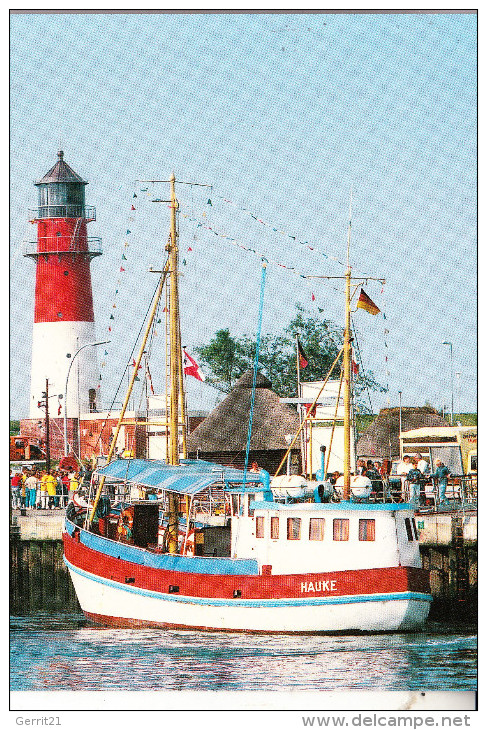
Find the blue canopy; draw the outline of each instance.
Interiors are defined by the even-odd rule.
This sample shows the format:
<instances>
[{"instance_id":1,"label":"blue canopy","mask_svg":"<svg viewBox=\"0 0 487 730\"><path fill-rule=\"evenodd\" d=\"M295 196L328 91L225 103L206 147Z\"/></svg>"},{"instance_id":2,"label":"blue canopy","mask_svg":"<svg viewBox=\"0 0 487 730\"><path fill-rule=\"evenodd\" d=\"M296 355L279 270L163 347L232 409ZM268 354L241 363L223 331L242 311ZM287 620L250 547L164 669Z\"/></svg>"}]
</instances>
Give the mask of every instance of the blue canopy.
<instances>
[{"instance_id":1,"label":"blue canopy","mask_svg":"<svg viewBox=\"0 0 487 730\"><path fill-rule=\"evenodd\" d=\"M117 459L105 466L97 469L97 473L108 478L183 494L195 494L217 482L231 482L232 478L241 482L243 471L199 460L182 460L179 466L170 466L163 461L138 459L131 460Z\"/></svg>"}]
</instances>

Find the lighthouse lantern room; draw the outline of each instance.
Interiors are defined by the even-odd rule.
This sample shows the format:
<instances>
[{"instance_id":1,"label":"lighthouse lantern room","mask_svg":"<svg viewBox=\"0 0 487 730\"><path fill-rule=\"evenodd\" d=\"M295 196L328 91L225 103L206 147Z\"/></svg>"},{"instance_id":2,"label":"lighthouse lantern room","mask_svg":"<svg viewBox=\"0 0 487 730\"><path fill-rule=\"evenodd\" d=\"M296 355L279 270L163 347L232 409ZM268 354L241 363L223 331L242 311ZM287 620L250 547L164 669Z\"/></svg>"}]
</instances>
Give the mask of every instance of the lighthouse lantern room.
<instances>
[{"instance_id":1,"label":"lighthouse lantern room","mask_svg":"<svg viewBox=\"0 0 487 730\"><path fill-rule=\"evenodd\" d=\"M95 208L85 205L85 182L64 160L64 153L59 150L57 163L36 185L38 189L38 207L30 214L31 222L37 224L37 240L29 245L24 255L36 260L36 277L31 376L30 418L40 418L44 412L39 406L47 379L50 394L64 394L69 366L75 356L68 383L67 398L59 401L59 416L64 415L64 407L69 417L78 417L79 413L97 411L100 398L99 373L97 364L96 347L83 347L95 342L95 329L90 264L92 258L101 254L101 239L87 237L87 222L95 220Z\"/></svg>"}]
</instances>

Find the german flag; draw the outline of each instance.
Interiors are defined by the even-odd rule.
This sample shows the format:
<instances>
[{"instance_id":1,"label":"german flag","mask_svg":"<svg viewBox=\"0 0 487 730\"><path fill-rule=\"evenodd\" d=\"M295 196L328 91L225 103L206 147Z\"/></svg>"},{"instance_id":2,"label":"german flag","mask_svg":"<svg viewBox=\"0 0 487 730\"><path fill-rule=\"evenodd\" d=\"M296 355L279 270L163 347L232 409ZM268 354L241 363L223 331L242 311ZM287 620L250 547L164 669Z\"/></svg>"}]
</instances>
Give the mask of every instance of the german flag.
<instances>
[{"instance_id":1,"label":"german flag","mask_svg":"<svg viewBox=\"0 0 487 730\"><path fill-rule=\"evenodd\" d=\"M367 295L361 287L359 298L357 304L357 308L361 308L363 309L372 315L377 315L381 311L375 304Z\"/></svg>"},{"instance_id":2,"label":"german flag","mask_svg":"<svg viewBox=\"0 0 487 730\"><path fill-rule=\"evenodd\" d=\"M308 364L308 359L303 349L299 340L298 338L297 342L299 365L300 368L305 368Z\"/></svg>"}]
</instances>

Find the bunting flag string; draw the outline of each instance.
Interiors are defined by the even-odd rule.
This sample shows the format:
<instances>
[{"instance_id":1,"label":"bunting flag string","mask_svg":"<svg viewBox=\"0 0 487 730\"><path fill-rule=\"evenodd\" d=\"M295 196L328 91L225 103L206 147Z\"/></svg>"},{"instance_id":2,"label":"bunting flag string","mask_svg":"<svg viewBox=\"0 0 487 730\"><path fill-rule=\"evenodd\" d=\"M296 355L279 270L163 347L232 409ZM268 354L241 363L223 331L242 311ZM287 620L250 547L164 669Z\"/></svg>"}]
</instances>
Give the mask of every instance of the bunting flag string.
<instances>
[{"instance_id":1,"label":"bunting flag string","mask_svg":"<svg viewBox=\"0 0 487 730\"><path fill-rule=\"evenodd\" d=\"M307 285L311 288L311 284L308 280L308 275L301 272L293 266L285 265L278 261L268 257L268 255L248 245L243 244L241 240L227 235L227 234L216 231L213 227L205 224L189 214L180 212L180 215L189 221L195 223L197 228L202 228L209 231L219 238L228 242L232 245L253 254L260 259L264 258L268 263L274 265L291 272L297 275L304 280ZM311 299L313 303L316 299L314 292L311 292ZM342 292L335 287L330 287L341 294Z\"/></svg>"},{"instance_id":2,"label":"bunting flag string","mask_svg":"<svg viewBox=\"0 0 487 730\"><path fill-rule=\"evenodd\" d=\"M119 269L119 273L125 273L126 270L123 264L128 261L127 250L129 246L129 242L124 239L121 255L121 263ZM112 302L112 311L108 319L108 334L111 334L113 330L112 324L115 324L115 315L113 311L117 308L116 300ZM115 286L114 297L115 299L119 294L121 278L117 279ZM105 350L104 354L104 358L101 363L101 368L106 367L107 362L106 357L108 354L108 350ZM136 213L137 210L136 205L133 201L130 208L130 213ZM127 226L125 234L125 238L131 235L131 230ZM128 218L129 222L135 221L135 215L129 215ZM138 199L137 193L133 191L132 200ZM102 380L102 376L100 374L100 380Z\"/></svg>"},{"instance_id":3,"label":"bunting flag string","mask_svg":"<svg viewBox=\"0 0 487 730\"><path fill-rule=\"evenodd\" d=\"M326 253L320 249L319 245L310 245L310 241L303 241L279 227L264 220L253 213L248 209L222 196L217 195L213 197L221 200L225 203L231 205L240 211L244 212L257 222L273 231L290 239L302 246L306 246L310 251L315 251L325 258L338 263L343 267L347 266L342 260L332 254ZM363 274L365 278L367 276Z\"/></svg>"},{"instance_id":4,"label":"bunting flag string","mask_svg":"<svg viewBox=\"0 0 487 730\"><path fill-rule=\"evenodd\" d=\"M312 302L316 302L316 296L311 287L316 286L316 282L312 285L308 279L308 275L301 272L293 266L286 265L278 261L268 258L267 255L250 246L245 244L239 239L218 231L210 224L206 211L202 211L203 222L196 217L193 207L190 212L182 212L190 209L180 202L179 215L190 222L195 223L197 228L203 228L214 235L245 251L253 254L260 259L264 258L268 263L291 272L302 278L310 290L310 297ZM223 196L213 195L207 199L206 205L213 209L215 199L220 200L247 214L262 225L279 234L286 237L311 251L315 251L325 258L336 262L345 268L344 262L334 255L321 251L317 245L312 245L308 240L302 241L296 235L290 234L281 228L266 221L248 209ZM139 193L145 193L146 197L150 199L154 196L147 186L146 188L139 188ZM340 294L344 293L339 289L331 285L333 290ZM324 308L317 306L318 312L323 314ZM187 258L182 259L182 265L187 266ZM194 251L190 246L187 251ZM365 280L367 275L363 274ZM131 233L127 229L127 234Z\"/></svg>"}]
</instances>

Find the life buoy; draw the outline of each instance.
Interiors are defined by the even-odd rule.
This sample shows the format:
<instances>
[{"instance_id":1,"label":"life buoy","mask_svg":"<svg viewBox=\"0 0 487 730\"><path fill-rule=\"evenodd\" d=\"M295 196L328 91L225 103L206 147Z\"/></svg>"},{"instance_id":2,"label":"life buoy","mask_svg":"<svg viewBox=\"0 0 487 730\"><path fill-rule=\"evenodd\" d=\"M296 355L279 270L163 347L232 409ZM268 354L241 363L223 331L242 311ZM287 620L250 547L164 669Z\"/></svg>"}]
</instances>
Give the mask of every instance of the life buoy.
<instances>
[{"instance_id":1,"label":"life buoy","mask_svg":"<svg viewBox=\"0 0 487 730\"><path fill-rule=\"evenodd\" d=\"M127 507L129 508L125 508L122 512L119 520L119 524L123 524L125 516L127 519L127 523L131 530L133 526L133 507Z\"/></svg>"}]
</instances>

